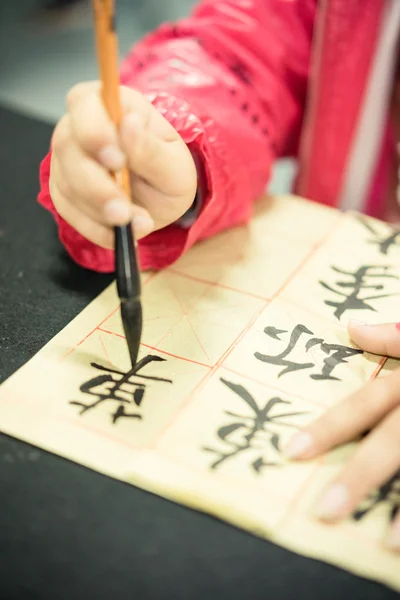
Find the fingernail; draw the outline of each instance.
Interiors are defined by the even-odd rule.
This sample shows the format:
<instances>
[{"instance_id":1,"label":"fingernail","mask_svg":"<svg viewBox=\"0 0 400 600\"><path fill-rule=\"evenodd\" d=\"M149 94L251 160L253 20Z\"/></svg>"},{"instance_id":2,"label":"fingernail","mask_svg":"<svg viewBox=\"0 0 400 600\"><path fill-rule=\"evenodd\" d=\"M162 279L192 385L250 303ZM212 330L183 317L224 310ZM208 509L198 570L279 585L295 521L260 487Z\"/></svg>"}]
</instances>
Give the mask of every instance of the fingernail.
<instances>
[{"instance_id":1,"label":"fingernail","mask_svg":"<svg viewBox=\"0 0 400 600\"><path fill-rule=\"evenodd\" d=\"M312 446L313 440L312 436L306 432L299 432L292 437L288 444L283 450L284 455L289 459L295 459L300 457L306 453Z\"/></svg>"},{"instance_id":2,"label":"fingernail","mask_svg":"<svg viewBox=\"0 0 400 600\"><path fill-rule=\"evenodd\" d=\"M324 520L333 520L341 516L349 500L349 493L347 487L341 484L336 484L330 488L320 502L315 512L317 518Z\"/></svg>"},{"instance_id":3,"label":"fingernail","mask_svg":"<svg viewBox=\"0 0 400 600\"><path fill-rule=\"evenodd\" d=\"M398 522L393 525L388 537L387 537L386 541L386 545L389 549L393 551L400 552L400 522Z\"/></svg>"},{"instance_id":4,"label":"fingernail","mask_svg":"<svg viewBox=\"0 0 400 600\"><path fill-rule=\"evenodd\" d=\"M134 218L133 223L134 230L137 237L144 237L151 233L154 229L155 225L153 220L149 217L141 215L139 215Z\"/></svg>"},{"instance_id":5,"label":"fingernail","mask_svg":"<svg viewBox=\"0 0 400 600\"><path fill-rule=\"evenodd\" d=\"M395 327L399 332L400 330L400 322L396 322L398 323L395 323Z\"/></svg>"},{"instance_id":6,"label":"fingernail","mask_svg":"<svg viewBox=\"0 0 400 600\"><path fill-rule=\"evenodd\" d=\"M109 145L103 148L99 153L99 159L102 164L107 168L114 171L121 170L125 165L126 160L124 154L117 147Z\"/></svg>"},{"instance_id":7,"label":"fingernail","mask_svg":"<svg viewBox=\"0 0 400 600\"><path fill-rule=\"evenodd\" d=\"M129 203L121 199L113 199L106 203L104 209L104 213L107 220L111 225L121 225L129 223L132 217L132 208Z\"/></svg>"}]
</instances>

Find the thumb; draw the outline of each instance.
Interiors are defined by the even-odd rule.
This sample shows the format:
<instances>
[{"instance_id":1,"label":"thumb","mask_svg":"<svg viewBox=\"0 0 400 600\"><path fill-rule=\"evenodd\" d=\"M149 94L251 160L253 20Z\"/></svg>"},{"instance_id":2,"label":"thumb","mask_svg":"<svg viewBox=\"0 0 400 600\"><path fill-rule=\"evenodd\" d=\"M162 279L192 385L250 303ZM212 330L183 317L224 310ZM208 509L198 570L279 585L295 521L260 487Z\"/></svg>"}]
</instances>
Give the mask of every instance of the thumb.
<instances>
[{"instance_id":1,"label":"thumb","mask_svg":"<svg viewBox=\"0 0 400 600\"><path fill-rule=\"evenodd\" d=\"M388 323L373 325L354 320L350 320L348 327L349 335L354 343L364 350L371 353L398 358L400 357L400 323Z\"/></svg>"}]
</instances>

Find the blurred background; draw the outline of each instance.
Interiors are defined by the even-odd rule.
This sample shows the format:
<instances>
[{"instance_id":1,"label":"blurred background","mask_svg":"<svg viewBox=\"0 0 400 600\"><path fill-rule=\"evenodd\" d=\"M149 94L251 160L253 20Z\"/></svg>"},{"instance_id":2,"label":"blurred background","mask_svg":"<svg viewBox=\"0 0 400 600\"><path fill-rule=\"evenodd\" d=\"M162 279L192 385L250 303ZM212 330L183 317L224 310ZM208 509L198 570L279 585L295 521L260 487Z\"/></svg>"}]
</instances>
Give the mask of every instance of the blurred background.
<instances>
[{"instance_id":1,"label":"blurred background","mask_svg":"<svg viewBox=\"0 0 400 600\"><path fill-rule=\"evenodd\" d=\"M0 105L52 124L61 117L65 109L65 94L76 82L97 78L97 68L93 37L91 5L90 0L2 0L0 4ZM117 0L117 26L122 57L138 39L164 21L174 21L188 14L196 1L192 0ZM270 189L270 193L284 193L288 191L293 174L293 166L290 161L282 161L276 167Z\"/></svg>"}]
</instances>

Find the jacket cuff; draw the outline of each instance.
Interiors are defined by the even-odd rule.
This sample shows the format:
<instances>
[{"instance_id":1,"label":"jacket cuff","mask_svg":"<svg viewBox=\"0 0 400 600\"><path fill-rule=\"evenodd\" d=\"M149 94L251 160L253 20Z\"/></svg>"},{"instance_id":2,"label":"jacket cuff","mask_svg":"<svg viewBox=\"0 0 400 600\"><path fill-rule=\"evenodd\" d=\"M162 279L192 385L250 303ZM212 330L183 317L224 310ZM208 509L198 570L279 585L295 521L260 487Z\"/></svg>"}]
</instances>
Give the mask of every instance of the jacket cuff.
<instances>
[{"instance_id":1,"label":"jacket cuff","mask_svg":"<svg viewBox=\"0 0 400 600\"><path fill-rule=\"evenodd\" d=\"M197 189L194 201L193 201L192 205L180 219L178 220L177 224L183 228L187 229L193 225L200 214L204 199L206 185L204 180L203 167L201 163L200 159L197 155L192 153L192 156L195 163L197 175Z\"/></svg>"}]
</instances>

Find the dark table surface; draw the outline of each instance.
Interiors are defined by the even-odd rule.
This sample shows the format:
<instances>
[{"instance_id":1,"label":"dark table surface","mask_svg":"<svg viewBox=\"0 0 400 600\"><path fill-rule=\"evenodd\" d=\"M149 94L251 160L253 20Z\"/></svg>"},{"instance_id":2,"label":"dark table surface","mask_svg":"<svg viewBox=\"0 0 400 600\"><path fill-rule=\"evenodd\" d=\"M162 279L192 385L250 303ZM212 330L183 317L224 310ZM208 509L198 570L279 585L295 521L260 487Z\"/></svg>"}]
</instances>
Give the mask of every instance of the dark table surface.
<instances>
[{"instance_id":1,"label":"dark table surface","mask_svg":"<svg viewBox=\"0 0 400 600\"><path fill-rule=\"evenodd\" d=\"M213 519L111 479L16 440L0 435L0 599L80 600L86 598L107 599L236 600L270 598L277 600L293 600L300 594L308 599L395 600L399 595L376 583L368 582L328 565L298 556ZM61 250L51 217L35 202L38 186L38 164L47 151L52 128L48 125L0 108L0 381L11 375L84 308L111 281L110 277L86 272L72 263Z\"/></svg>"}]
</instances>

